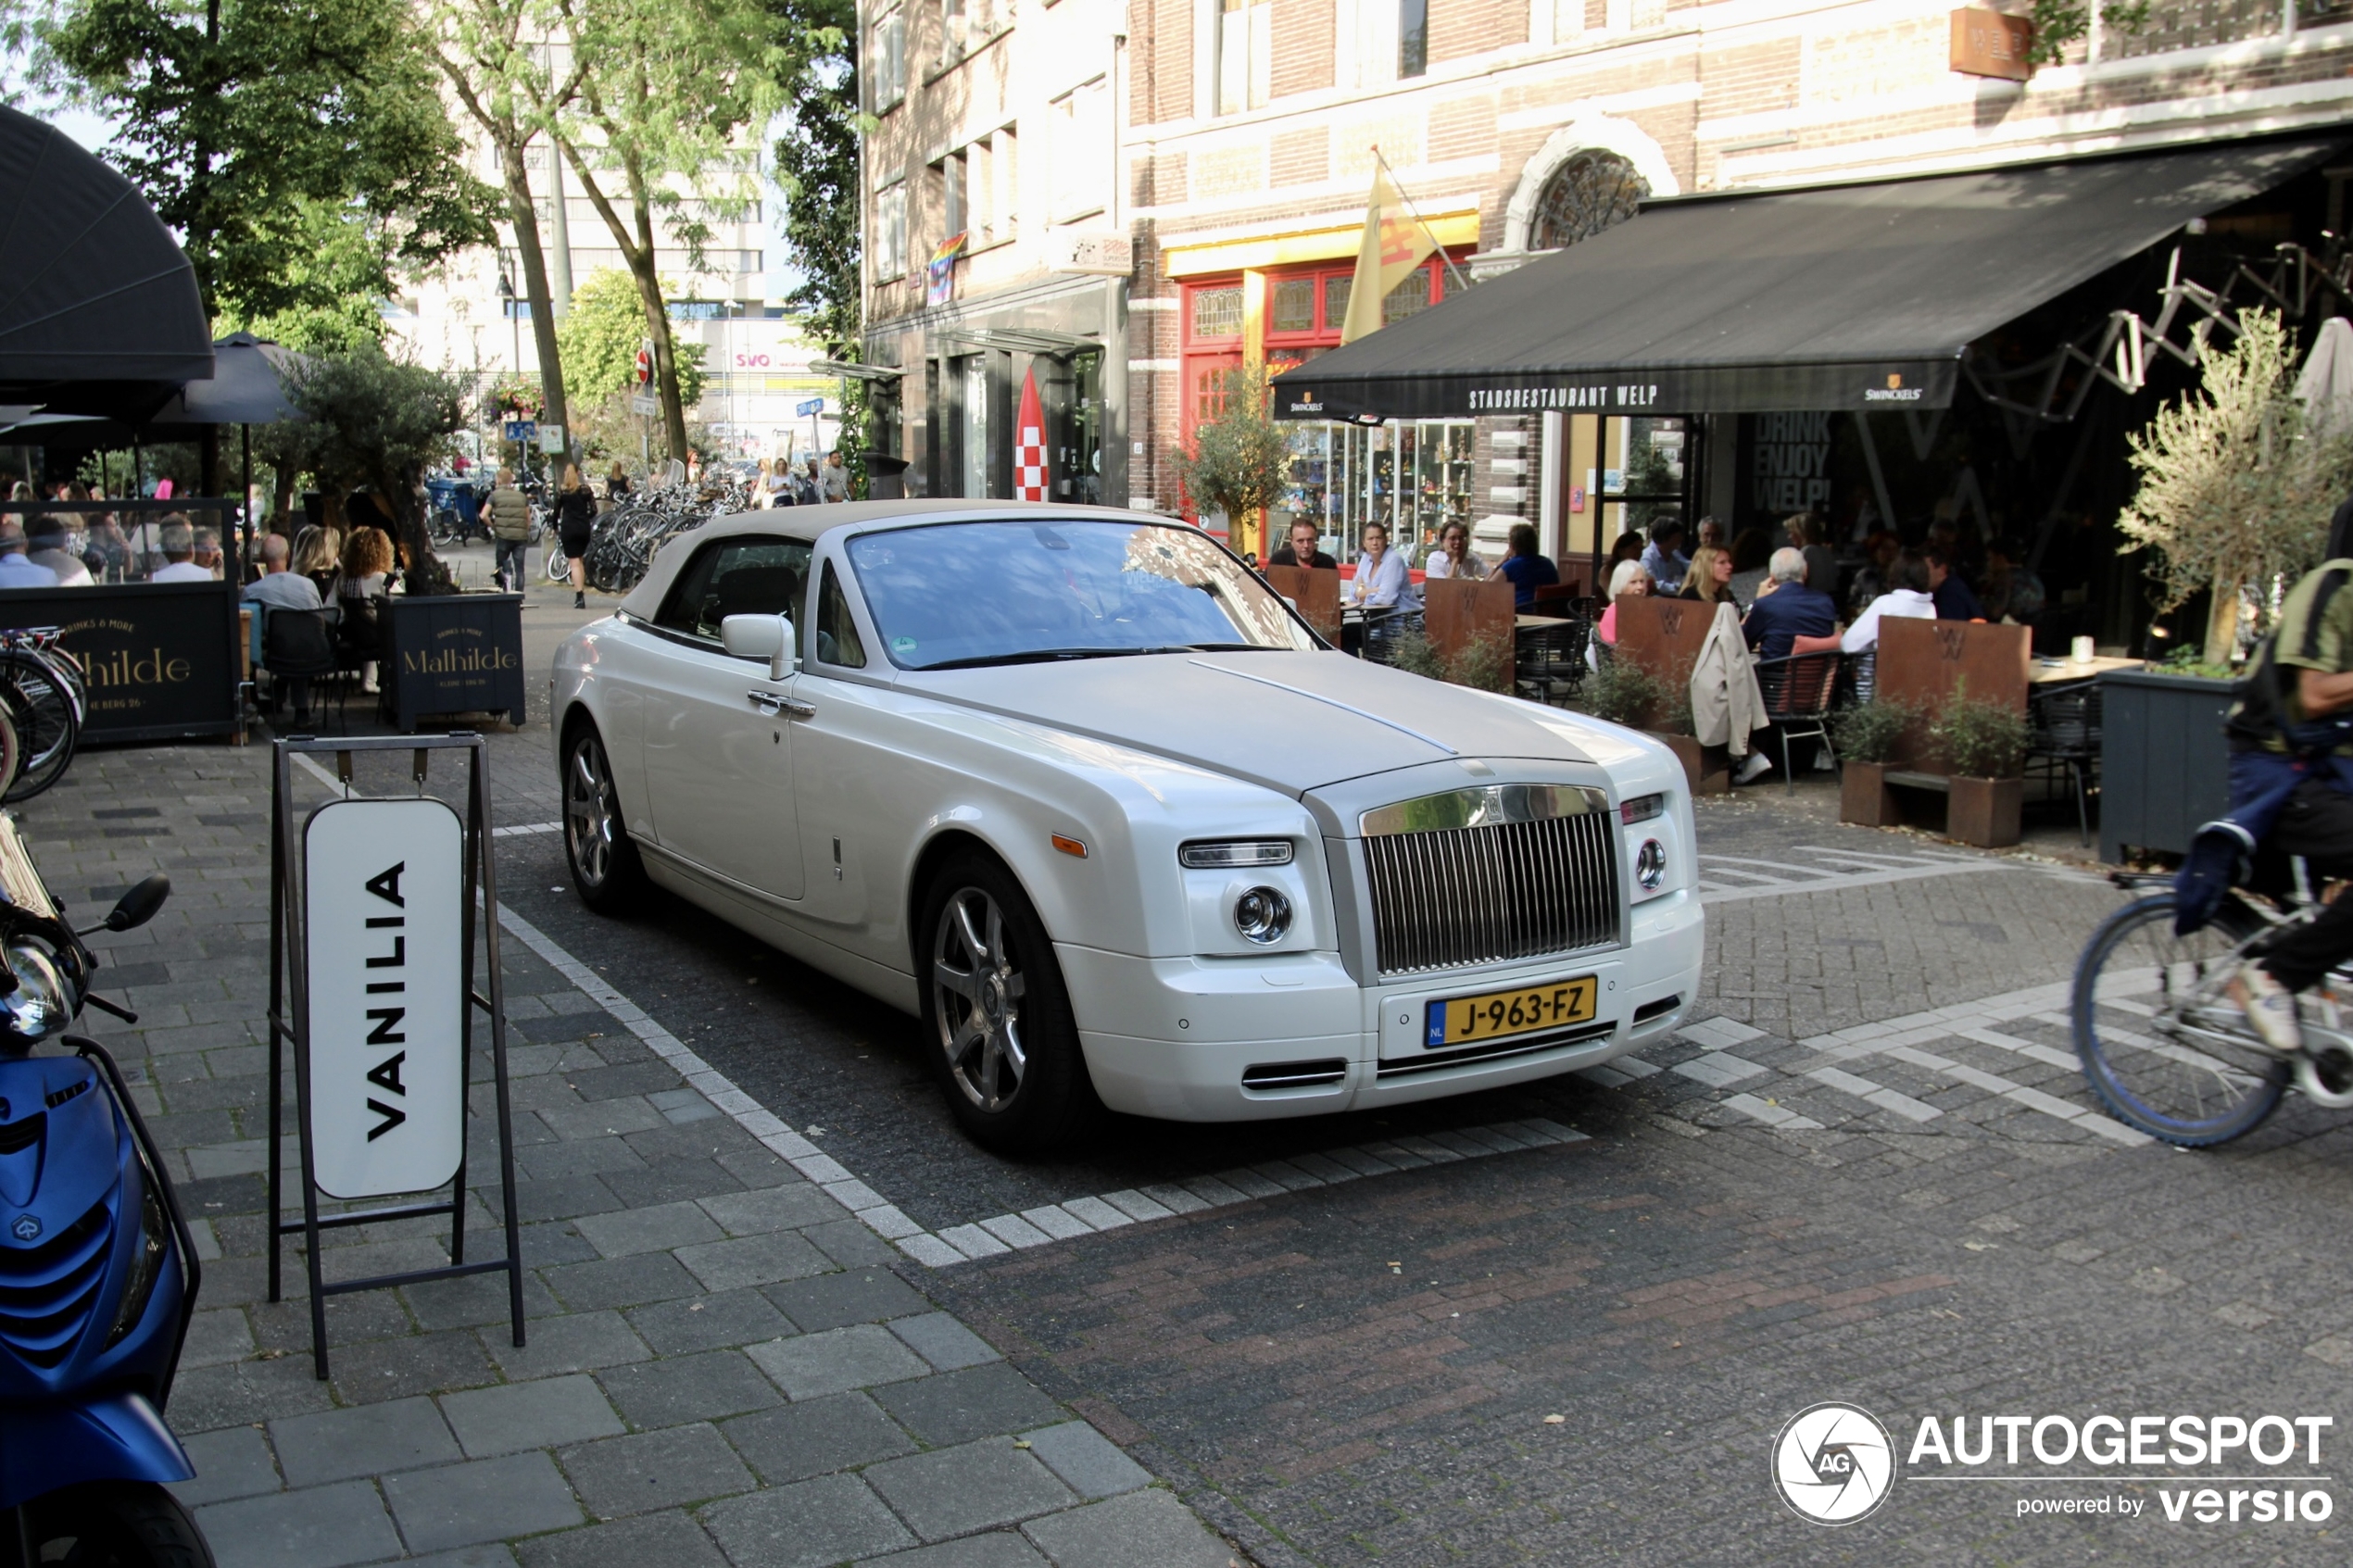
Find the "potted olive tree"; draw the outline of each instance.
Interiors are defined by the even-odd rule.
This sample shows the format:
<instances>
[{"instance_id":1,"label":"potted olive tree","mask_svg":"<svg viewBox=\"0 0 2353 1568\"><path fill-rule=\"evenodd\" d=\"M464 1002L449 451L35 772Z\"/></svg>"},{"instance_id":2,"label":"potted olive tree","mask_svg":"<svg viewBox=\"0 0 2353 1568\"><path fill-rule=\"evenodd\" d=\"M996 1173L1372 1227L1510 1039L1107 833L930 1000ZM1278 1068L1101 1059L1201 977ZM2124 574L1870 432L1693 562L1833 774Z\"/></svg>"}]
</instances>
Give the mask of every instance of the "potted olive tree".
<instances>
[{"instance_id":1,"label":"potted olive tree","mask_svg":"<svg viewBox=\"0 0 2353 1568\"><path fill-rule=\"evenodd\" d=\"M2022 765L2031 735L2025 716L2005 706L1957 695L1931 726L1931 736L1942 754L1948 777L1946 832L1951 837L1980 847L2007 847L2020 842L2022 804Z\"/></svg>"},{"instance_id":2,"label":"potted olive tree","mask_svg":"<svg viewBox=\"0 0 2353 1568\"><path fill-rule=\"evenodd\" d=\"M2296 345L2274 312L2252 309L2239 316L2236 343L2201 355L2201 384L2158 412L2130 442L2137 492L2118 522L2132 546L2149 550L2161 613L2210 590L2211 601L2200 659L2161 671L2120 671L2102 675L2102 859L2118 861L2130 847L2184 852L2198 823L2222 814L2227 799L2227 754L2219 721L2233 696L2230 674L2242 650L2267 628L2275 585L2289 585L2322 558L2331 513L2353 486L2353 421L2325 401L2309 408L2296 395Z\"/></svg>"},{"instance_id":3,"label":"potted olive tree","mask_svg":"<svg viewBox=\"0 0 2353 1568\"><path fill-rule=\"evenodd\" d=\"M1835 711L1830 721L1833 745L1841 765L1841 822L1877 828L1902 824L1902 813L1886 782L1886 773L1900 764L1900 751L1905 734L1918 713L1912 704L1884 697Z\"/></svg>"},{"instance_id":4,"label":"potted olive tree","mask_svg":"<svg viewBox=\"0 0 2353 1568\"><path fill-rule=\"evenodd\" d=\"M1188 498L1202 514L1222 510L1232 531L1251 526L1284 496L1290 486L1292 430L1271 416L1271 372L1263 364L1242 366L1224 373L1219 383L1223 412L1195 428L1190 443L1169 451L1166 460ZM1240 551L1246 541L1232 536L1233 547ZM1264 548L1269 555L1277 541L1267 538Z\"/></svg>"},{"instance_id":5,"label":"potted olive tree","mask_svg":"<svg viewBox=\"0 0 2353 1568\"><path fill-rule=\"evenodd\" d=\"M1680 689L1623 656L1605 659L1582 685L1579 699L1586 712L1608 721L1641 730L1673 750L1685 770L1688 785L1694 795L1722 793L1730 790L1730 773L1721 761L1724 754L1719 748L1712 758L1694 737L1688 690Z\"/></svg>"}]
</instances>

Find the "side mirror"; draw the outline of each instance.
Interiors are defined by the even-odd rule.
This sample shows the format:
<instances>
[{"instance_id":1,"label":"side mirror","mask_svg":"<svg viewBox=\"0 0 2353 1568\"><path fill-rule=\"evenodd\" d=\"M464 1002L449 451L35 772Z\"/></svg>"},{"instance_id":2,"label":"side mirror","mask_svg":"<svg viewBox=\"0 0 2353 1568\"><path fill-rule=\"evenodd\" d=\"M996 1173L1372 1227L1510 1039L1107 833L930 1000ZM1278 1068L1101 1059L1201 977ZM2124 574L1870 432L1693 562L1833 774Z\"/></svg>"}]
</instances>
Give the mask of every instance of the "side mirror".
<instances>
[{"instance_id":1,"label":"side mirror","mask_svg":"<svg viewBox=\"0 0 2353 1568\"><path fill-rule=\"evenodd\" d=\"M111 932L122 932L144 925L158 912L170 896L171 889L170 878L161 872L147 877L126 892L106 918L103 927Z\"/></svg>"},{"instance_id":2,"label":"side mirror","mask_svg":"<svg viewBox=\"0 0 2353 1568\"><path fill-rule=\"evenodd\" d=\"M789 618L782 615L736 615L724 618L721 627L723 648L733 657L768 659L770 680L784 680L791 671L796 657L796 633Z\"/></svg>"}]
</instances>

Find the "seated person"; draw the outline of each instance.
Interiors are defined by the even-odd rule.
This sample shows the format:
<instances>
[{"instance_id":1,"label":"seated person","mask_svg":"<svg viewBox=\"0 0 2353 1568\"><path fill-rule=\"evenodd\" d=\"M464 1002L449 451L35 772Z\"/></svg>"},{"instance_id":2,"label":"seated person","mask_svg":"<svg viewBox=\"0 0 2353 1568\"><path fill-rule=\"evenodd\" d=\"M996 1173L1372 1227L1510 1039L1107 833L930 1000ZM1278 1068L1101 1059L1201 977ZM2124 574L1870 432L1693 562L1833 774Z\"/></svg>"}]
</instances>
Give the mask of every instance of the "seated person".
<instances>
[{"instance_id":1,"label":"seated person","mask_svg":"<svg viewBox=\"0 0 2353 1568\"><path fill-rule=\"evenodd\" d=\"M30 521L27 559L56 573L58 585L70 587L94 585L94 578L84 560L71 549L69 524L60 516L44 514Z\"/></svg>"},{"instance_id":2,"label":"seated person","mask_svg":"<svg viewBox=\"0 0 2353 1568\"><path fill-rule=\"evenodd\" d=\"M1924 554L1929 571L1930 588L1937 620L1964 621L1985 620L1985 613L1976 596L1957 570L1957 558L1952 546L1932 544Z\"/></svg>"},{"instance_id":3,"label":"seated person","mask_svg":"<svg viewBox=\"0 0 2353 1568\"><path fill-rule=\"evenodd\" d=\"M1936 608L1930 593L1930 570L1927 560L1919 553L1907 550L1901 553L1890 569L1889 579L1894 585L1862 611L1842 638L1842 649L1852 656L1876 649L1881 621L1886 617L1936 619Z\"/></svg>"},{"instance_id":4,"label":"seated person","mask_svg":"<svg viewBox=\"0 0 2353 1568\"><path fill-rule=\"evenodd\" d=\"M1733 571L1730 584L1736 602L1744 610L1753 604L1768 579L1768 564L1773 550L1768 536L1764 529L1752 527L1743 530L1733 539L1730 548Z\"/></svg>"},{"instance_id":5,"label":"seated person","mask_svg":"<svg viewBox=\"0 0 2353 1568\"><path fill-rule=\"evenodd\" d=\"M241 596L246 602L263 604L274 608L309 610L323 608L318 586L308 577L290 571L291 546L283 534L271 533L261 542L262 576L245 586Z\"/></svg>"},{"instance_id":6,"label":"seated person","mask_svg":"<svg viewBox=\"0 0 2353 1568\"><path fill-rule=\"evenodd\" d=\"M1659 595L1680 594L1690 561L1680 551L1680 546L1685 533L1680 520L1667 517L1655 523L1651 530L1650 542L1640 557Z\"/></svg>"},{"instance_id":7,"label":"seated person","mask_svg":"<svg viewBox=\"0 0 2353 1568\"><path fill-rule=\"evenodd\" d=\"M2025 563L2025 555L2017 540L2004 537L1987 546L1987 564L1981 598L1987 620L2027 624L2044 608L2047 595L2042 581Z\"/></svg>"},{"instance_id":8,"label":"seated person","mask_svg":"<svg viewBox=\"0 0 2353 1568\"><path fill-rule=\"evenodd\" d=\"M149 581L157 583L212 582L213 578L207 569L195 563L195 530L184 514L173 513L167 518L159 531L161 549L167 563L151 573Z\"/></svg>"},{"instance_id":9,"label":"seated person","mask_svg":"<svg viewBox=\"0 0 2353 1568\"><path fill-rule=\"evenodd\" d=\"M1491 571L1481 557L1470 549L1470 532L1467 524L1459 521L1449 521L1440 532L1437 546L1428 555L1424 563L1426 577L1431 579L1461 578L1466 580L1485 580Z\"/></svg>"},{"instance_id":10,"label":"seated person","mask_svg":"<svg viewBox=\"0 0 2353 1568\"><path fill-rule=\"evenodd\" d=\"M1609 582L1609 602L1597 623L1595 634L1600 642L1613 646L1617 642L1617 619L1618 603L1622 598L1648 596L1652 590L1651 580L1638 559L1621 560L1613 570Z\"/></svg>"},{"instance_id":11,"label":"seated person","mask_svg":"<svg viewBox=\"0 0 2353 1568\"><path fill-rule=\"evenodd\" d=\"M1744 637L1753 653L1763 659L1777 659L1790 656L1797 636L1827 637L1837 630L1836 608L1831 596L1809 586L1806 580L1807 564L1804 551L1793 546L1776 550L1768 562L1769 579L1743 622Z\"/></svg>"},{"instance_id":12,"label":"seated person","mask_svg":"<svg viewBox=\"0 0 2353 1568\"><path fill-rule=\"evenodd\" d=\"M213 580L221 580L224 572L224 558L217 529L198 527L194 532L193 563L205 570Z\"/></svg>"},{"instance_id":13,"label":"seated person","mask_svg":"<svg viewBox=\"0 0 2353 1568\"><path fill-rule=\"evenodd\" d=\"M1491 575L1491 580L1506 580L1514 584L1516 608L1524 608L1533 602L1537 588L1558 585L1559 574L1554 563L1539 552L1539 537L1534 525L1521 523L1513 525L1508 533L1508 555Z\"/></svg>"},{"instance_id":14,"label":"seated person","mask_svg":"<svg viewBox=\"0 0 2353 1568\"><path fill-rule=\"evenodd\" d=\"M48 568L29 560L26 552L26 540L21 525L13 518L0 519L0 588L53 587L57 585L57 574Z\"/></svg>"},{"instance_id":15,"label":"seated person","mask_svg":"<svg viewBox=\"0 0 2353 1568\"><path fill-rule=\"evenodd\" d=\"M1331 556L1319 548L1319 535L1316 526L1311 520L1294 520L1288 530L1288 541L1272 554L1267 564L1271 566L1300 566L1326 570L1337 570L1338 563Z\"/></svg>"},{"instance_id":16,"label":"seated person","mask_svg":"<svg viewBox=\"0 0 2353 1568\"><path fill-rule=\"evenodd\" d=\"M1343 606L1369 608L1412 608L1419 602L1403 555L1389 549L1388 531L1382 523L1367 521L1364 526L1354 576L1343 585L1341 598Z\"/></svg>"},{"instance_id":17,"label":"seated person","mask_svg":"<svg viewBox=\"0 0 2353 1568\"><path fill-rule=\"evenodd\" d=\"M1733 570L1729 551L1704 544L1693 552L1679 598L1713 604L1738 604L1730 586Z\"/></svg>"}]
</instances>

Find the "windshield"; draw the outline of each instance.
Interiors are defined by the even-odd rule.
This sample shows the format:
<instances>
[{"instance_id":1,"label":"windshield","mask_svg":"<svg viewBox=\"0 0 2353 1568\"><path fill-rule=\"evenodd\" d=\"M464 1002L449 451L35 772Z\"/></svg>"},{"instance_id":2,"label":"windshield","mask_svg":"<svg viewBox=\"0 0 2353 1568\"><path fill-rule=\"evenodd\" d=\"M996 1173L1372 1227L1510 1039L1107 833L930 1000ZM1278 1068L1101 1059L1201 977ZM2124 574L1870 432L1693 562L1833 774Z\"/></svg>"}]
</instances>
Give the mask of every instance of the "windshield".
<instances>
[{"instance_id":1,"label":"windshield","mask_svg":"<svg viewBox=\"0 0 2353 1568\"><path fill-rule=\"evenodd\" d=\"M1080 518L1050 524L1024 520L923 526L862 535L849 542L848 553L884 646L900 667L926 669L1207 649L1313 649L1315 641L1264 583L1189 526Z\"/></svg>"}]
</instances>

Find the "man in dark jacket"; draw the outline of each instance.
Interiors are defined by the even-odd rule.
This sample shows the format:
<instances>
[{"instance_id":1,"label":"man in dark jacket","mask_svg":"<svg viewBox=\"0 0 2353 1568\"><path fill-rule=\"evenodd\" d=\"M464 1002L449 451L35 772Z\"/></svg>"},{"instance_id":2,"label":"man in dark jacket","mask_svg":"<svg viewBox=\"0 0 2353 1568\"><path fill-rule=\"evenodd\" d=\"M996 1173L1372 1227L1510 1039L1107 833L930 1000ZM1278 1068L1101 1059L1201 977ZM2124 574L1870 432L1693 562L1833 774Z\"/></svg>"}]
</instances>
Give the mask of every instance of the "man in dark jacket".
<instances>
[{"instance_id":1,"label":"man in dark jacket","mask_svg":"<svg viewBox=\"0 0 2353 1568\"><path fill-rule=\"evenodd\" d=\"M1791 655L1796 636L1826 637L1837 632L1836 608L1831 596L1809 586L1806 580L1807 564L1804 552L1794 547L1782 547L1770 558L1768 581L1743 622L1745 640L1752 650L1762 659L1777 659Z\"/></svg>"},{"instance_id":2,"label":"man in dark jacket","mask_svg":"<svg viewBox=\"0 0 2353 1568\"><path fill-rule=\"evenodd\" d=\"M1300 566L1336 571L1338 564L1330 555L1318 549L1319 536L1316 525L1311 521L1302 519L1293 521L1289 531L1289 541L1274 552L1268 560L1268 566Z\"/></svg>"},{"instance_id":3,"label":"man in dark jacket","mask_svg":"<svg viewBox=\"0 0 2353 1568\"><path fill-rule=\"evenodd\" d=\"M1985 613L1976 596L1956 569L1956 560L1950 546L1932 544L1926 552L1932 597L1938 620L1965 621L1985 620Z\"/></svg>"}]
</instances>

